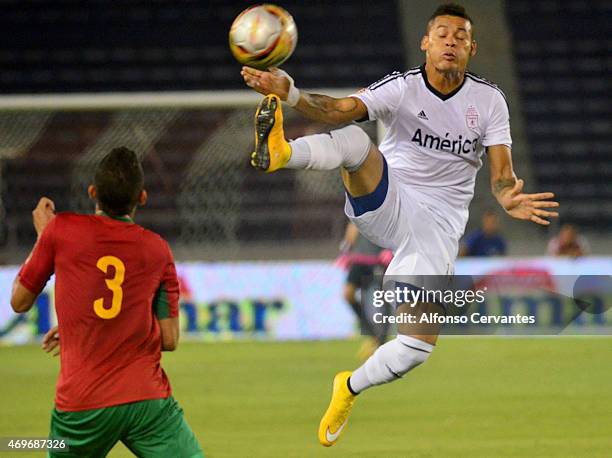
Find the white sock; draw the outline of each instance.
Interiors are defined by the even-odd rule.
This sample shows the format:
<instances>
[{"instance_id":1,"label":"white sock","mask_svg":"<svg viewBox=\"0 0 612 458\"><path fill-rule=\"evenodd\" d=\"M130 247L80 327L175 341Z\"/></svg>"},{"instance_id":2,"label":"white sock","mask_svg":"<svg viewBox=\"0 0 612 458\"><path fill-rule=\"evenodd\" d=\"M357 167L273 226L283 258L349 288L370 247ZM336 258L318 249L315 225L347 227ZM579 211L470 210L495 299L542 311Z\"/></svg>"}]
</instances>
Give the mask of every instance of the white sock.
<instances>
[{"instance_id":1,"label":"white sock","mask_svg":"<svg viewBox=\"0 0 612 458\"><path fill-rule=\"evenodd\" d=\"M370 387L390 382L400 378L405 374L427 360L434 347L433 345L409 336L399 335L396 338L379 347L376 351L363 365L353 372L349 380L350 389L356 394Z\"/></svg>"},{"instance_id":2,"label":"white sock","mask_svg":"<svg viewBox=\"0 0 612 458\"><path fill-rule=\"evenodd\" d=\"M354 125L350 125L341 129L333 130L329 133L312 135L299 138L291 142L291 156L285 168L296 169L331 170L343 167L350 171L357 170L367 157L371 142L366 133L360 128Z\"/></svg>"}]
</instances>

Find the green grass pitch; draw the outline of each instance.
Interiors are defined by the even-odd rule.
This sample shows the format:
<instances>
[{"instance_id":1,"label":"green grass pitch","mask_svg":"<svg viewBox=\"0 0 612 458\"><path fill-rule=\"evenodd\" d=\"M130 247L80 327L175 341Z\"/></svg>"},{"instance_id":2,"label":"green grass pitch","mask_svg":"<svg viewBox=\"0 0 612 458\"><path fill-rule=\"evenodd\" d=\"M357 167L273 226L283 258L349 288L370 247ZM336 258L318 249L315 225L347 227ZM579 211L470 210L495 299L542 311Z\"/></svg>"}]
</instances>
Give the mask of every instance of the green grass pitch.
<instances>
[{"instance_id":1,"label":"green grass pitch","mask_svg":"<svg viewBox=\"0 0 612 458\"><path fill-rule=\"evenodd\" d=\"M398 382L368 391L358 399L345 434L333 448L326 449L318 445L316 434L318 423L329 399L331 379L337 370L356 368L354 356L359 342L311 342L289 343L243 342L206 344L183 342L176 353L164 355L163 364L172 382L175 396L182 406L208 457L471 457L603 457L612 455L612 340L603 338L502 339L498 338L442 338L429 361ZM0 436L46 436L58 362L33 346L0 348L0 375L2 382L2 415L0 419ZM110 457L132 456L120 444L111 452ZM19 453L20 457L44 455Z\"/></svg>"}]
</instances>

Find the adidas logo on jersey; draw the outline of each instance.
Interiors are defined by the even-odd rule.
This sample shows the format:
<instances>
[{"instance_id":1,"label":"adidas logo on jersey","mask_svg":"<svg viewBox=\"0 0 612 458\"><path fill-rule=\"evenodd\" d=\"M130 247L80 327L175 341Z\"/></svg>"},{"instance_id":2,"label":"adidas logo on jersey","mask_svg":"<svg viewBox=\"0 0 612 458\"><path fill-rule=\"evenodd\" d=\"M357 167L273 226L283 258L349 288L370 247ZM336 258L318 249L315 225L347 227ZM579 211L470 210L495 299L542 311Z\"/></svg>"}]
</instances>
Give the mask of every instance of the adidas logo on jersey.
<instances>
[{"instance_id":1,"label":"adidas logo on jersey","mask_svg":"<svg viewBox=\"0 0 612 458\"><path fill-rule=\"evenodd\" d=\"M424 120L428 120L428 118L423 110L422 110L418 113L417 117Z\"/></svg>"}]
</instances>

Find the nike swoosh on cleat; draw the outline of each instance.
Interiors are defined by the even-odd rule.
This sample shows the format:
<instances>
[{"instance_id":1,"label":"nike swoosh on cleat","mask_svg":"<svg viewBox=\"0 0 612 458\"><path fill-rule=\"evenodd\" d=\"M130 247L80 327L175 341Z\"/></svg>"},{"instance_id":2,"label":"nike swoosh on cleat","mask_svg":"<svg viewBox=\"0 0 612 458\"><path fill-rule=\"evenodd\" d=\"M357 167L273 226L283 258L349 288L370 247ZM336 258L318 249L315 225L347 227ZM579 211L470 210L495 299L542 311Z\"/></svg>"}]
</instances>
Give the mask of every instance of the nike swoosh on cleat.
<instances>
[{"instance_id":1,"label":"nike swoosh on cleat","mask_svg":"<svg viewBox=\"0 0 612 458\"><path fill-rule=\"evenodd\" d=\"M344 422L338 429L335 433L332 434L329 430L329 427L327 427L326 432L326 439L328 442L332 442L336 441L339 436L340 435L348 420L348 417Z\"/></svg>"}]
</instances>

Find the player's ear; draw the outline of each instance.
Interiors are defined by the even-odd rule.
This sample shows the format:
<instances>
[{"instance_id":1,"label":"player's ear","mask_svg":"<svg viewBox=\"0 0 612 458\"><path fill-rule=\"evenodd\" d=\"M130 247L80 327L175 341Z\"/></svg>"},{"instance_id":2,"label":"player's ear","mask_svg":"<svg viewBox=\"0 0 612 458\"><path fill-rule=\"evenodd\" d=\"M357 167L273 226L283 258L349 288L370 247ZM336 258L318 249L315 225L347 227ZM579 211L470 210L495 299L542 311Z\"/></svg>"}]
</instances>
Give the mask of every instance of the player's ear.
<instances>
[{"instance_id":1,"label":"player's ear","mask_svg":"<svg viewBox=\"0 0 612 458\"><path fill-rule=\"evenodd\" d=\"M420 49L425 52L426 51L428 47L429 39L428 35L424 35L422 38L420 46Z\"/></svg>"},{"instance_id":2,"label":"player's ear","mask_svg":"<svg viewBox=\"0 0 612 458\"><path fill-rule=\"evenodd\" d=\"M89 185L87 190L88 192L88 194L91 200L96 201L97 197L97 190L93 184Z\"/></svg>"},{"instance_id":3,"label":"player's ear","mask_svg":"<svg viewBox=\"0 0 612 458\"><path fill-rule=\"evenodd\" d=\"M143 206L145 205L148 198L148 194L146 190L143 189L139 194L138 203L139 206Z\"/></svg>"},{"instance_id":4,"label":"player's ear","mask_svg":"<svg viewBox=\"0 0 612 458\"><path fill-rule=\"evenodd\" d=\"M474 40L472 40L471 45L470 56L472 57L476 55L477 51L477 42Z\"/></svg>"}]
</instances>

